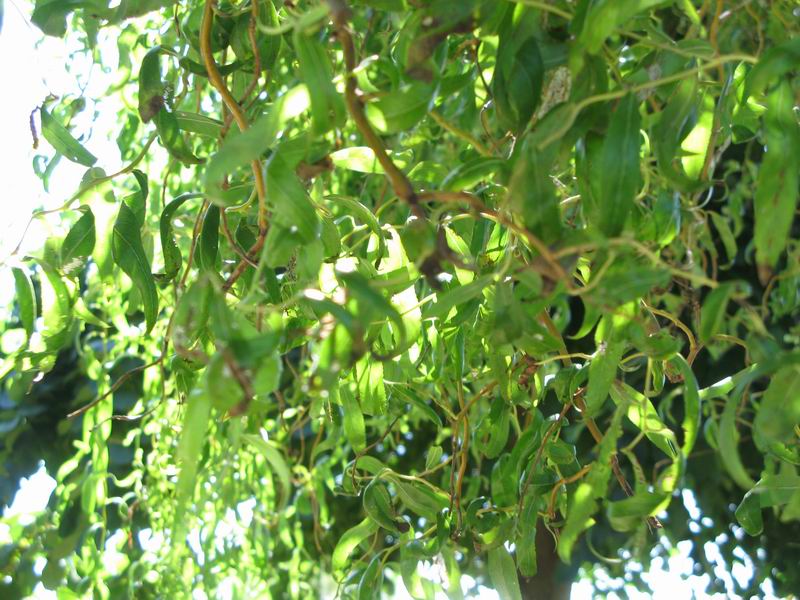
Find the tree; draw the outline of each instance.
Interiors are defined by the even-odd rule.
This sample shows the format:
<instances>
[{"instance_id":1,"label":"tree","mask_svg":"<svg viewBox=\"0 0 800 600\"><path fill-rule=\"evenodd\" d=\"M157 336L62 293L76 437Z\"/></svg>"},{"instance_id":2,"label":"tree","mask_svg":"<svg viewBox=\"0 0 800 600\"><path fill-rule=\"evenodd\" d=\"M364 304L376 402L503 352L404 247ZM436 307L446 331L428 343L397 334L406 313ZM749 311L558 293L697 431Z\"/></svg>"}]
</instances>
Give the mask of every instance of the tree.
<instances>
[{"instance_id":1,"label":"tree","mask_svg":"<svg viewBox=\"0 0 800 600\"><path fill-rule=\"evenodd\" d=\"M39 107L33 133L49 143L37 164L44 181L60 159L85 166L84 179L50 218L63 230L35 254L11 256L17 296L2 337L20 341L19 350L6 349L2 364L3 502L42 457L59 484L47 510L30 524L5 517L0 566L5 597L26 596L39 581L63 598L186 596L193 590L246 597L375 596L403 584L413 597L460 596L463 573L497 590L502 598L566 597L580 567L589 579L601 568L647 590L640 571L680 539L691 539L698 571L712 572L701 544L714 541L729 564L745 554L755 576L736 591L754 594L767 579L781 595L796 592L800 509L800 246L796 241L800 137L797 109L799 47L793 2L731 4L716 1L352 0L86 1L36 0L31 19L45 34L79 40L82 54L120 77L104 98L49 98ZM103 111L105 100L122 105L115 131L90 131L71 122L83 110ZM116 136L123 167L89 152L96 136ZM679 494L694 495L702 517L688 515Z\"/></svg>"}]
</instances>

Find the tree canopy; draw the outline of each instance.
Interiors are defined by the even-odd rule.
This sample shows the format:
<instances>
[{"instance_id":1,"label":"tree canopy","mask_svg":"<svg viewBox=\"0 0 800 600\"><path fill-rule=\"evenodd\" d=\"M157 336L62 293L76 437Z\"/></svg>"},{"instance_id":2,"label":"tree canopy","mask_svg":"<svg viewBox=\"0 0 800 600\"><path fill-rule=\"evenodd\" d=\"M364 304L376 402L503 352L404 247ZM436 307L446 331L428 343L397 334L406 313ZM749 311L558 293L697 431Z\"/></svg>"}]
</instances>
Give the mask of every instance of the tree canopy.
<instances>
[{"instance_id":1,"label":"tree canopy","mask_svg":"<svg viewBox=\"0 0 800 600\"><path fill-rule=\"evenodd\" d=\"M31 118L36 170L46 185L57 164L71 161L87 169L77 190L58 190L64 206L32 215L55 228L40 250L4 258L16 284L15 305L4 318L0 375L0 501L9 504L20 481L43 461L58 484L46 510L31 521L5 516L0 527L0 593L7 598L27 596L39 582L62 598L183 597L378 597L404 587L413 598L462 597L462 584L494 587L502 598L563 597L578 574L593 581L600 571L646 591L643 571L688 539L696 572L710 575L707 591L725 591L704 548L713 543L725 565L745 561L754 576L726 591L750 595L768 580L778 595L800 590L800 247L796 217L800 168L800 42L796 3L711 0L120 0L35 0L29 18L45 35L71 39L77 56L116 79L103 96L47 97ZM98 138L115 140L120 157L92 154ZM112 109L114 128L84 127ZM688 513L681 494L697 503Z\"/></svg>"}]
</instances>

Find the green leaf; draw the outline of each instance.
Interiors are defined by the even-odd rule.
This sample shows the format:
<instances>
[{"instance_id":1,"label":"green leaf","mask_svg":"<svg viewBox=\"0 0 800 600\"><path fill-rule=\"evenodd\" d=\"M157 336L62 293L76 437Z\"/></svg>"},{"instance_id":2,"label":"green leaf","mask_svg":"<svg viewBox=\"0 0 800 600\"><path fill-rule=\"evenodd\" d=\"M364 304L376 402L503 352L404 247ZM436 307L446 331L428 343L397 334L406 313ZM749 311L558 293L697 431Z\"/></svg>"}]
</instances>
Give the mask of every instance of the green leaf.
<instances>
[{"instance_id":1,"label":"green leaf","mask_svg":"<svg viewBox=\"0 0 800 600\"><path fill-rule=\"evenodd\" d=\"M377 100L366 105L366 114L377 129L388 134L400 132L414 127L427 114L434 90L431 85L417 82L386 95Z\"/></svg>"},{"instance_id":2,"label":"green leaf","mask_svg":"<svg viewBox=\"0 0 800 600\"><path fill-rule=\"evenodd\" d=\"M217 139L220 135L223 125L221 121L206 116L201 114L175 110L174 114L180 129L186 131L211 138Z\"/></svg>"},{"instance_id":3,"label":"green leaf","mask_svg":"<svg viewBox=\"0 0 800 600\"><path fill-rule=\"evenodd\" d=\"M600 344L589 365L588 381L585 400L587 415L592 416L596 415L602 407L608 397L612 384L616 378L616 372L626 348L626 344L616 330L609 326L604 329L608 332L605 340Z\"/></svg>"},{"instance_id":4,"label":"green leaf","mask_svg":"<svg viewBox=\"0 0 800 600\"><path fill-rule=\"evenodd\" d=\"M359 523L345 532L336 544L331 557L333 572L341 572L346 566L350 556L360 543L375 533L379 527L371 518L367 517Z\"/></svg>"},{"instance_id":5,"label":"green leaf","mask_svg":"<svg viewBox=\"0 0 800 600\"><path fill-rule=\"evenodd\" d=\"M397 344L393 351L404 350L406 346L407 334L404 321L395 307L387 298L371 286L369 281L358 272L340 272L336 275L346 288L348 294L357 301L360 316L369 323L374 317L391 322L396 332ZM381 359L387 359L391 356L380 356Z\"/></svg>"},{"instance_id":6,"label":"green leaf","mask_svg":"<svg viewBox=\"0 0 800 600\"><path fill-rule=\"evenodd\" d=\"M642 431L650 441L671 458L675 459L678 455L676 448L677 443L674 433L664 424L650 400L633 388L619 381L615 381L610 389L611 397L617 405L627 407L626 415L630 422Z\"/></svg>"},{"instance_id":7,"label":"green leaf","mask_svg":"<svg viewBox=\"0 0 800 600\"><path fill-rule=\"evenodd\" d=\"M223 206L230 203L224 199L221 185L223 178L236 168L260 158L263 153L274 145L287 121L301 114L308 108L310 100L305 86L298 86L291 89L275 101L266 113L257 118L246 131L237 135L229 135L220 149L209 161L205 171L204 181L211 200Z\"/></svg>"},{"instance_id":8,"label":"green leaf","mask_svg":"<svg viewBox=\"0 0 800 600\"><path fill-rule=\"evenodd\" d=\"M753 423L754 436L757 444L763 449L767 449L771 443L788 443L796 439L794 429L800 421L800 368L794 365L781 367L771 378L768 386L761 399L760 405Z\"/></svg>"},{"instance_id":9,"label":"green leaf","mask_svg":"<svg viewBox=\"0 0 800 600\"><path fill-rule=\"evenodd\" d=\"M17 267L13 267L12 272L14 277L16 298L19 308L19 313L20 319L29 339L33 332L38 311L36 297L33 285L26 272Z\"/></svg>"},{"instance_id":10,"label":"green leaf","mask_svg":"<svg viewBox=\"0 0 800 600\"><path fill-rule=\"evenodd\" d=\"M536 497L533 493L529 493L524 501L519 519L518 532L515 542L515 548L516 562L519 573L526 577L534 577L538 571L538 565L536 545L536 538L538 517Z\"/></svg>"},{"instance_id":11,"label":"green leaf","mask_svg":"<svg viewBox=\"0 0 800 600\"><path fill-rule=\"evenodd\" d=\"M450 503L449 497L443 492L416 480L412 481L401 479L398 475L391 473L383 476L394 484L398 496L405 506L415 513L434 522L439 512L448 507Z\"/></svg>"},{"instance_id":12,"label":"green leaf","mask_svg":"<svg viewBox=\"0 0 800 600\"><path fill-rule=\"evenodd\" d=\"M613 114L601 151L598 165L600 178L596 203L592 211L593 220L603 234L610 237L619 235L623 229L637 193L640 179L639 168L639 150L641 142L639 106L639 101L635 95L630 94L621 100Z\"/></svg>"},{"instance_id":13,"label":"green leaf","mask_svg":"<svg viewBox=\"0 0 800 600\"><path fill-rule=\"evenodd\" d=\"M235 378L231 377L228 365L227 366L223 352L217 352L211 358L205 369L203 376L203 382L207 395L211 399L213 408L223 412L231 409L244 399L244 393Z\"/></svg>"},{"instance_id":14,"label":"green leaf","mask_svg":"<svg viewBox=\"0 0 800 600\"><path fill-rule=\"evenodd\" d=\"M764 475L745 495L742 501L737 508L735 514L738 521L749 535L754 536L759 535L763 529L761 509L786 504L800 491L800 477L795 473Z\"/></svg>"},{"instance_id":15,"label":"green leaf","mask_svg":"<svg viewBox=\"0 0 800 600\"><path fill-rule=\"evenodd\" d=\"M745 389L745 378L727 398L720 422L718 438L719 454L724 466L734 480L740 487L748 489L754 486L754 482L747 472L741 460L738 448L738 433L736 429L736 418L740 401Z\"/></svg>"},{"instance_id":16,"label":"green leaf","mask_svg":"<svg viewBox=\"0 0 800 600\"><path fill-rule=\"evenodd\" d=\"M138 106L139 115L144 123L151 121L165 106L164 97L165 90L161 75L160 61L161 47L156 45L148 51L142 61L139 73Z\"/></svg>"},{"instance_id":17,"label":"green leaf","mask_svg":"<svg viewBox=\"0 0 800 600\"><path fill-rule=\"evenodd\" d=\"M712 211L708 213L717 231L726 253L728 260L728 265L722 266L725 268L732 266L736 258L738 250L735 237L728 223L727 219L718 213Z\"/></svg>"},{"instance_id":18,"label":"green leaf","mask_svg":"<svg viewBox=\"0 0 800 600\"><path fill-rule=\"evenodd\" d=\"M355 366L353 371L357 386L361 408L364 414L371 415L381 415L386 413L388 403L386 391L384 384L384 371L382 363L365 356Z\"/></svg>"},{"instance_id":19,"label":"green leaf","mask_svg":"<svg viewBox=\"0 0 800 600\"><path fill-rule=\"evenodd\" d=\"M337 207L340 206L346 208L348 212L359 218L365 225L367 225L378 241L378 257L383 257L386 252L386 245L383 232L380 224L374 214L367 207L357 200L349 197L335 195L326 197Z\"/></svg>"},{"instance_id":20,"label":"green leaf","mask_svg":"<svg viewBox=\"0 0 800 600\"><path fill-rule=\"evenodd\" d=\"M352 146L354 147L343 148L330 154L329 157L335 166L362 173L383 174L384 172L383 168L378 161L374 152L371 148L364 146ZM402 155L396 155L391 158L400 169L406 167L406 161Z\"/></svg>"},{"instance_id":21,"label":"green leaf","mask_svg":"<svg viewBox=\"0 0 800 600\"><path fill-rule=\"evenodd\" d=\"M398 521L391 503L391 498L385 484L381 482L377 477L368 484L363 493L363 507L368 516L374 520L380 526L392 532L399 532L398 525ZM407 528L407 524L401 521L400 523Z\"/></svg>"},{"instance_id":22,"label":"green leaf","mask_svg":"<svg viewBox=\"0 0 800 600\"><path fill-rule=\"evenodd\" d=\"M794 93L789 82L783 82L767 96L767 109L763 116L764 136L767 148L759 169L754 200L755 222L754 240L760 278L765 285L772 270L787 244L798 201L798 187L800 183L800 129L794 111Z\"/></svg>"},{"instance_id":23,"label":"green leaf","mask_svg":"<svg viewBox=\"0 0 800 600\"><path fill-rule=\"evenodd\" d=\"M175 278L179 273L182 261L182 255L173 234L173 221L175 214L180 207L188 200L202 197L202 194L186 193L179 196L166 205L161 215L159 225L161 246L164 259L164 273L158 276L159 281L164 282L168 282Z\"/></svg>"},{"instance_id":24,"label":"green leaf","mask_svg":"<svg viewBox=\"0 0 800 600\"><path fill-rule=\"evenodd\" d=\"M701 415L701 401L698 383L690 365L682 355L678 354L670 360L670 365L678 371L684 380L684 417L682 425L684 439L682 449L683 458L688 459L694 447L699 431Z\"/></svg>"},{"instance_id":25,"label":"green leaf","mask_svg":"<svg viewBox=\"0 0 800 600\"><path fill-rule=\"evenodd\" d=\"M45 277L40 277L43 326L41 333L48 351L53 352L60 350L68 342L73 319L73 300L70 291L58 272L50 266L43 262L38 263Z\"/></svg>"},{"instance_id":26,"label":"green leaf","mask_svg":"<svg viewBox=\"0 0 800 600\"><path fill-rule=\"evenodd\" d=\"M119 23L127 19L142 16L150 12L174 5L177 0L121 0L114 13L109 19L109 23Z\"/></svg>"},{"instance_id":27,"label":"green leaf","mask_svg":"<svg viewBox=\"0 0 800 600\"><path fill-rule=\"evenodd\" d=\"M57 37L63 37L66 33L67 26L66 23L67 16L72 12L80 8L95 8L101 11L105 6L96 0L37 0L31 18L31 22L41 29L46 35Z\"/></svg>"},{"instance_id":28,"label":"green leaf","mask_svg":"<svg viewBox=\"0 0 800 600\"><path fill-rule=\"evenodd\" d=\"M491 84L492 96L495 103L498 120L502 128L515 132L521 131L530 121L539 102L541 93L544 73L544 65L539 46L536 40L538 15L536 11L526 10L501 35L497 52L497 60ZM521 13L515 13L516 18Z\"/></svg>"},{"instance_id":29,"label":"green leaf","mask_svg":"<svg viewBox=\"0 0 800 600\"><path fill-rule=\"evenodd\" d=\"M502 454L492 467L490 482L491 493L494 504L500 507L512 506L517 501L517 488L518 484L515 471L515 466L511 454Z\"/></svg>"},{"instance_id":30,"label":"green leaf","mask_svg":"<svg viewBox=\"0 0 800 600\"><path fill-rule=\"evenodd\" d=\"M203 219L197 250L196 257L198 268L209 273L217 273L217 266L219 251L220 208L215 205L209 206Z\"/></svg>"},{"instance_id":31,"label":"green leaf","mask_svg":"<svg viewBox=\"0 0 800 600\"><path fill-rule=\"evenodd\" d=\"M469 161L458 164L454 169L449 172L442 182L441 186L443 190L458 191L469 190L483 180L491 180L506 162L505 160L494 158L480 157Z\"/></svg>"},{"instance_id":32,"label":"green leaf","mask_svg":"<svg viewBox=\"0 0 800 600\"><path fill-rule=\"evenodd\" d=\"M340 120L344 113L344 106L342 100L333 83L333 71L328 55L320 42L298 28L295 32L293 37L294 45L299 63L301 79L307 87L311 102L312 123L314 132L320 134L328 131Z\"/></svg>"},{"instance_id":33,"label":"green leaf","mask_svg":"<svg viewBox=\"0 0 800 600\"><path fill-rule=\"evenodd\" d=\"M666 495L643 490L623 500L608 503L607 512L609 520L613 528L618 531L630 531L636 528L644 518L657 512L667 499Z\"/></svg>"},{"instance_id":34,"label":"green leaf","mask_svg":"<svg viewBox=\"0 0 800 600\"><path fill-rule=\"evenodd\" d=\"M481 295L484 289L494 281L494 275L482 275L471 282L464 285L455 287L439 295L437 301L424 316L426 318L436 318L441 319L447 316L451 309L467 302Z\"/></svg>"},{"instance_id":35,"label":"green leaf","mask_svg":"<svg viewBox=\"0 0 800 600\"><path fill-rule=\"evenodd\" d=\"M489 576L492 583L500 598L504 600L522 600L521 592L514 560L504 545L501 544L489 550L487 563Z\"/></svg>"},{"instance_id":36,"label":"green leaf","mask_svg":"<svg viewBox=\"0 0 800 600\"><path fill-rule=\"evenodd\" d=\"M380 594L383 581L383 563L381 554L376 554L370 562L360 580L358 586L358 600L370 600Z\"/></svg>"},{"instance_id":37,"label":"green leaf","mask_svg":"<svg viewBox=\"0 0 800 600\"><path fill-rule=\"evenodd\" d=\"M76 264L79 269L83 264L85 259L91 255L96 243L95 222L94 216L91 210L87 207L82 207L82 215L70 229L62 244L61 251L61 260L62 266L65 272L74 272Z\"/></svg>"},{"instance_id":38,"label":"green leaf","mask_svg":"<svg viewBox=\"0 0 800 600\"><path fill-rule=\"evenodd\" d=\"M185 164L201 164L205 161L195 156L181 132L177 119L173 113L169 112L166 107L162 107L155 115L154 119L161 143L172 157Z\"/></svg>"},{"instance_id":39,"label":"green leaf","mask_svg":"<svg viewBox=\"0 0 800 600\"><path fill-rule=\"evenodd\" d=\"M746 101L751 95L759 95L766 89L769 84L795 69L800 61L800 38L795 37L779 45L763 52L754 68L747 74L742 102Z\"/></svg>"},{"instance_id":40,"label":"green leaf","mask_svg":"<svg viewBox=\"0 0 800 600\"><path fill-rule=\"evenodd\" d=\"M345 435L353 448L357 452L363 451L366 447L366 435L364 418L361 407L352 392L348 388L344 387L340 390L340 397L344 414L343 424Z\"/></svg>"},{"instance_id":41,"label":"green leaf","mask_svg":"<svg viewBox=\"0 0 800 600\"><path fill-rule=\"evenodd\" d=\"M661 4L672 3L668 0L630 0L622 3L615 0L600 0L593 2L587 3L589 7L583 19L583 26L578 38L578 43L585 47L590 54L597 54L605 41L614 31L638 13L652 8Z\"/></svg>"},{"instance_id":42,"label":"green leaf","mask_svg":"<svg viewBox=\"0 0 800 600\"><path fill-rule=\"evenodd\" d=\"M598 449L598 456L585 480L580 483L574 493L569 504L566 523L562 530L557 549L558 554L562 561L569 564L573 548L579 535L595 523L591 516L597 511L597 500L605 496L611 472L610 463L611 457L616 451L617 441L622 432L621 423L621 417L625 408L624 404L617 408Z\"/></svg>"},{"instance_id":43,"label":"green leaf","mask_svg":"<svg viewBox=\"0 0 800 600\"><path fill-rule=\"evenodd\" d=\"M723 323L726 317L726 310L730 299L735 289L733 284L729 283L721 285L715 289L711 290L703 303L698 336L700 343L706 344L717 334L721 331Z\"/></svg>"},{"instance_id":44,"label":"green leaf","mask_svg":"<svg viewBox=\"0 0 800 600\"><path fill-rule=\"evenodd\" d=\"M141 239L139 226L135 214L124 201L120 206L119 212L112 232L112 252L115 263L128 275L138 289L142 299L146 323L146 332L150 331L155 324L158 313L159 300L157 291L151 271L149 262L145 254Z\"/></svg>"},{"instance_id":45,"label":"green leaf","mask_svg":"<svg viewBox=\"0 0 800 600\"><path fill-rule=\"evenodd\" d=\"M550 175L555 157L553 145L541 153L531 144L525 144L516 160L508 188L509 204L516 214L522 217L526 228L548 244L553 244L561 238L562 226L559 199L556 195L555 185Z\"/></svg>"},{"instance_id":46,"label":"green leaf","mask_svg":"<svg viewBox=\"0 0 800 600\"><path fill-rule=\"evenodd\" d=\"M687 78L677 84L652 131L653 146L659 168L664 175L680 189L690 189L693 183L686 174L681 163L678 159L682 142L692 129L697 113L700 108L700 98L698 92L698 84L696 78Z\"/></svg>"},{"instance_id":47,"label":"green leaf","mask_svg":"<svg viewBox=\"0 0 800 600\"><path fill-rule=\"evenodd\" d=\"M187 532L187 523L185 515L195 491L197 474L208 427L211 409L211 401L207 394L199 390L195 390L187 399L185 416L176 454L176 459L180 467L180 472L176 488L176 501L175 518L173 528L173 546L181 544Z\"/></svg>"},{"instance_id":48,"label":"green leaf","mask_svg":"<svg viewBox=\"0 0 800 600\"><path fill-rule=\"evenodd\" d=\"M309 242L314 240L319 236L320 222L314 205L301 183L279 151L270 160L267 166L267 187L270 191L271 198L275 203L273 215L274 222L286 228L296 232L298 237L304 242Z\"/></svg>"},{"instance_id":49,"label":"green leaf","mask_svg":"<svg viewBox=\"0 0 800 600\"><path fill-rule=\"evenodd\" d=\"M263 437L252 434L243 434L242 439L251 445L263 455L273 473L277 478L281 488L280 501L275 509L283 510L291 496L291 471L281 448L273 442L263 439Z\"/></svg>"},{"instance_id":50,"label":"green leaf","mask_svg":"<svg viewBox=\"0 0 800 600\"><path fill-rule=\"evenodd\" d=\"M668 271L662 268L653 267L626 260L616 260L598 283L598 288L592 299L602 305L611 308L645 297L653 288L662 287L668 284L670 280L670 275Z\"/></svg>"},{"instance_id":51,"label":"green leaf","mask_svg":"<svg viewBox=\"0 0 800 600\"><path fill-rule=\"evenodd\" d=\"M45 108L41 106L40 110L42 130L42 135L53 147L56 151L71 161L89 167L93 166L98 160L82 146L71 134L64 126L57 122Z\"/></svg>"}]
</instances>

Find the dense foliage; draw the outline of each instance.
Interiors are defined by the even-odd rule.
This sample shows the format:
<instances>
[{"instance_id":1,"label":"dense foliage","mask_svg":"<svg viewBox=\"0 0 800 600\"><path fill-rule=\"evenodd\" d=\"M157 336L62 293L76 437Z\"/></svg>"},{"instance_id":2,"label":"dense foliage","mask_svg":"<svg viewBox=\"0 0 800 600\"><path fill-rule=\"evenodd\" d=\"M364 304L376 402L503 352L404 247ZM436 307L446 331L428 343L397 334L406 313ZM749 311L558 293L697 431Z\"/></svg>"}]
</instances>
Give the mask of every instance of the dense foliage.
<instances>
[{"instance_id":1,"label":"dense foliage","mask_svg":"<svg viewBox=\"0 0 800 600\"><path fill-rule=\"evenodd\" d=\"M56 212L34 214L60 227L38 253L7 258L16 282L16 300L3 334L1 482L5 504L41 458L59 483L46 511L31 522L5 517L0 530L0 595L24 597L39 581L62 597L178 597L198 589L211 597L373 597L402 583L413 597L461 596L462 574L510 599L546 591L600 568L646 590L641 571L681 540L690 538L698 572L712 573L703 543L714 542L728 565L746 559L755 574L738 592L755 593L766 578L779 594L800 590L800 328L800 248L795 220L800 166L798 111L800 48L796 2L704 0L296 0L79 0L36 0L31 19L47 36L69 36L98 67L118 74L107 95L122 107L114 132L73 126L80 111L102 112L104 98L47 98L32 123L34 137L44 139L35 166L45 182L60 159L86 166L83 182ZM115 136L124 166L90 152L96 137ZM701 514L689 516L680 496L691 490Z\"/></svg>"}]
</instances>

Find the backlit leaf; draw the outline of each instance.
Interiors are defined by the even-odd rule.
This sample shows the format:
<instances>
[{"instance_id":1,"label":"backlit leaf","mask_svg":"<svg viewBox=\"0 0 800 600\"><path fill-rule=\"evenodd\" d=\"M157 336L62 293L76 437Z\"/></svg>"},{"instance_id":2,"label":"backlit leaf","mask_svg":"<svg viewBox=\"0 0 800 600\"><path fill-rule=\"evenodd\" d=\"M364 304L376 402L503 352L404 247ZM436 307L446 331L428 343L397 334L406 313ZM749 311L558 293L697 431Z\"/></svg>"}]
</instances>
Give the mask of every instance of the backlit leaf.
<instances>
[{"instance_id":1,"label":"backlit leaf","mask_svg":"<svg viewBox=\"0 0 800 600\"><path fill-rule=\"evenodd\" d=\"M42 106L40 112L42 127L42 135L53 147L56 151L71 161L89 167L93 166L96 163L97 159L83 147L79 141L75 139L69 131L62 125Z\"/></svg>"},{"instance_id":2,"label":"backlit leaf","mask_svg":"<svg viewBox=\"0 0 800 600\"><path fill-rule=\"evenodd\" d=\"M141 239L139 224L132 210L125 203L121 203L116 221L113 228L112 241L112 252L115 262L135 284L138 289L142 299L146 323L146 330L150 331L155 324L159 305L158 295L148 260L145 254Z\"/></svg>"}]
</instances>

